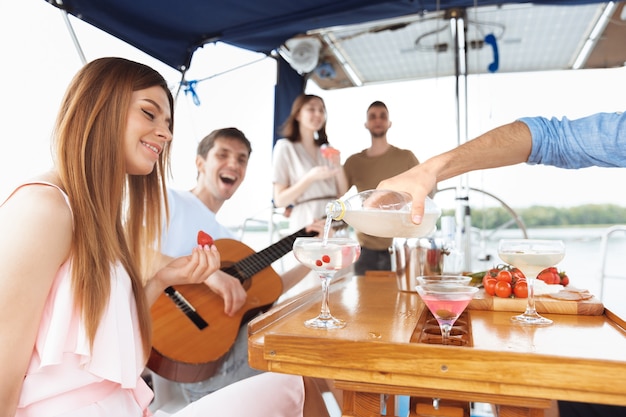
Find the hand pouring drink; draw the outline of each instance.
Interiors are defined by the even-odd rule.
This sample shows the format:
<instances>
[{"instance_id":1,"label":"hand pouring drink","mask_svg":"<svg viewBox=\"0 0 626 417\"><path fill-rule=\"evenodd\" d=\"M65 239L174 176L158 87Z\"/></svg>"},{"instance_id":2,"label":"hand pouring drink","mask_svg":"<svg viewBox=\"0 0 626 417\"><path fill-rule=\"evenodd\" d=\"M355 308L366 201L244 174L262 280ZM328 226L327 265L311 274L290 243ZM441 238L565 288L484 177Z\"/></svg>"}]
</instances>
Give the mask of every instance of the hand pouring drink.
<instances>
[{"instance_id":1,"label":"hand pouring drink","mask_svg":"<svg viewBox=\"0 0 626 417\"><path fill-rule=\"evenodd\" d=\"M337 200L328 204L326 210L327 216L335 220L343 220L358 231L369 235L383 237L423 237L433 233L436 227L436 222L442 212L430 198L426 197L424 216L421 224L417 225L412 222L410 217L411 209L411 198L409 194L387 190L367 190L352 196L345 200Z\"/></svg>"}]
</instances>

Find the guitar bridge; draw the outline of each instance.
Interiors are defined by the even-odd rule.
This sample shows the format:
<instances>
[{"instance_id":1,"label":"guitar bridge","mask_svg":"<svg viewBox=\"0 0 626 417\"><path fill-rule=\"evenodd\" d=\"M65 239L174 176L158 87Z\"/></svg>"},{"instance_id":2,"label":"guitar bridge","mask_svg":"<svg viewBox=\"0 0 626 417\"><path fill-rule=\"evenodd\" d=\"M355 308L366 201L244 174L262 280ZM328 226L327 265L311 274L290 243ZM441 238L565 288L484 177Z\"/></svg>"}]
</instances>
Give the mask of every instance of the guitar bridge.
<instances>
[{"instance_id":1,"label":"guitar bridge","mask_svg":"<svg viewBox=\"0 0 626 417\"><path fill-rule=\"evenodd\" d=\"M199 330L201 330L209 326L207 322L198 314L196 310L192 305L182 294L172 287L166 287L165 292L168 296L176 305L194 324Z\"/></svg>"}]
</instances>

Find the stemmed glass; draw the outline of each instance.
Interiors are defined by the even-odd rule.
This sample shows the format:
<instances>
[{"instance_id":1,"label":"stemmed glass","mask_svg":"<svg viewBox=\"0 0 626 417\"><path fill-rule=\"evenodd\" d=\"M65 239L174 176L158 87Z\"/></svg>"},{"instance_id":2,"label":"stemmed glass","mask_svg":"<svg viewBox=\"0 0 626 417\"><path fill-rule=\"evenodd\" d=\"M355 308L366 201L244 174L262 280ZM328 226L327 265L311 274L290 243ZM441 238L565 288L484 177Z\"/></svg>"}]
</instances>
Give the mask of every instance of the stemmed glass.
<instances>
[{"instance_id":1,"label":"stemmed glass","mask_svg":"<svg viewBox=\"0 0 626 417\"><path fill-rule=\"evenodd\" d=\"M511 318L514 322L522 324L535 325L548 325L553 321L540 315L536 311L534 295L534 282L539 273L544 269L558 264L565 257L565 243L561 240L519 239L503 239L499 241L498 252L500 257L503 261L520 269L527 279L528 285L528 291L527 306L525 312Z\"/></svg>"},{"instance_id":2,"label":"stemmed glass","mask_svg":"<svg viewBox=\"0 0 626 417\"><path fill-rule=\"evenodd\" d=\"M299 237L294 242L293 247L294 255L299 262L317 272L321 280L323 294L320 315L304 322L306 327L320 329L334 329L346 327L345 321L332 317L329 307L329 284L336 272L353 264L358 258L361 252L361 247L356 240L349 238L327 238Z\"/></svg>"},{"instance_id":3,"label":"stemmed glass","mask_svg":"<svg viewBox=\"0 0 626 417\"><path fill-rule=\"evenodd\" d=\"M449 282L442 281L442 283L417 285L416 289L421 299L426 305L437 321L440 327L442 335L442 344L447 345L449 340L450 332L455 322L465 309L479 289L477 287L459 284L451 281Z\"/></svg>"},{"instance_id":4,"label":"stemmed glass","mask_svg":"<svg viewBox=\"0 0 626 417\"><path fill-rule=\"evenodd\" d=\"M448 284L469 285L473 277L461 275L428 275L426 276L418 276L417 281L420 285L441 284Z\"/></svg>"}]
</instances>

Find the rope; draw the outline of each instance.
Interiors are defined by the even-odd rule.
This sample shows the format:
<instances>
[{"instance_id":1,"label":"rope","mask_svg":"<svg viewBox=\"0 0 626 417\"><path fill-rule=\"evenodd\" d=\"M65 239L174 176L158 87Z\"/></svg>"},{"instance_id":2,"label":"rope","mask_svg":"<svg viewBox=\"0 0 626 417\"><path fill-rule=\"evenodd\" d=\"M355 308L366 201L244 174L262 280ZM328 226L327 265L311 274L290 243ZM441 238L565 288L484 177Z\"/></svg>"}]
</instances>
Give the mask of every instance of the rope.
<instances>
[{"instance_id":1,"label":"rope","mask_svg":"<svg viewBox=\"0 0 626 417\"><path fill-rule=\"evenodd\" d=\"M179 86L178 92L182 87L185 94L186 95L190 94L193 102L196 106L200 106L201 102L199 97L196 91L196 87L198 83L212 79L257 63L264 60L268 58L268 56L263 56L262 58L234 67L225 71L220 72L201 79L193 80L188 81L184 79L184 74Z\"/></svg>"}]
</instances>

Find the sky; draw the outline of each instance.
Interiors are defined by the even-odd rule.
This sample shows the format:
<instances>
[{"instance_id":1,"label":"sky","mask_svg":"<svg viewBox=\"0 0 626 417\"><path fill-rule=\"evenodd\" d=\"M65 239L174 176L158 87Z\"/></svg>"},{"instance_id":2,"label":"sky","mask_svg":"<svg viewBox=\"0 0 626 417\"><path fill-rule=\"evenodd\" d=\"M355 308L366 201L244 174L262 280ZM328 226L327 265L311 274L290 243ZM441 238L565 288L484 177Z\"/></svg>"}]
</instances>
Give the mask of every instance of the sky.
<instances>
[{"instance_id":1,"label":"sky","mask_svg":"<svg viewBox=\"0 0 626 417\"><path fill-rule=\"evenodd\" d=\"M213 129L230 126L239 127L252 141L253 151L246 179L235 196L224 205L218 216L227 225L239 225L246 217L269 219L272 186L270 174L275 70L274 61L262 55L220 44L200 48L194 56L186 79L198 81L196 90L201 105L194 104L190 96L179 92L176 105L171 187L189 189L195 184L195 149L198 142ZM0 154L0 200L4 198L17 184L51 167L50 134L63 93L82 63L60 12L43 0L0 1L0 35L3 58L0 65L3 99L0 103L4 149ZM393 125L388 134L389 141L398 147L411 149L421 161L457 146L453 77L383 84L325 92L310 82L306 92L320 95L326 103L328 115L327 130L330 142L341 151L342 159L367 147L371 141L363 125L367 107L373 100L382 100L388 105ZM523 116L536 116L576 118L602 111L623 111L626 94L626 68L613 69L477 75L468 78L468 138ZM516 209L541 204L562 207L608 203L626 206L626 169L590 168L570 170L523 164L469 174L469 186L487 191ZM180 78L179 72L89 25L69 17L87 61L104 56L121 56L148 64L161 72L176 93ZM470 203L475 207L499 205L496 201L482 195L470 195ZM434 201L443 207L453 207L454 192L443 192ZM457 186L459 179L452 179L440 184L440 188Z\"/></svg>"}]
</instances>

